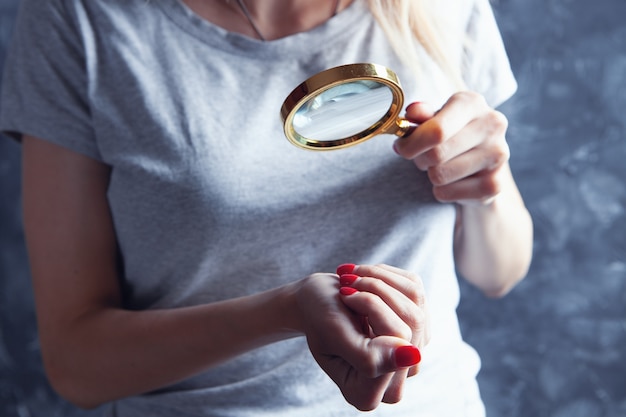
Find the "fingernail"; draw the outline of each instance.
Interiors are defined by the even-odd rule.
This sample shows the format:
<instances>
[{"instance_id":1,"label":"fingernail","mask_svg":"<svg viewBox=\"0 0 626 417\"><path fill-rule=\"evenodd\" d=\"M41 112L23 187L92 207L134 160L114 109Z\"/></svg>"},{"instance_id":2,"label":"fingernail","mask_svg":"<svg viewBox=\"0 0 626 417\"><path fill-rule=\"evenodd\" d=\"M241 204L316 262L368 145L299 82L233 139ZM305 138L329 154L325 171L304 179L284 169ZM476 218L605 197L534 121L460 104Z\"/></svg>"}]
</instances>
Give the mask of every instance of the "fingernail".
<instances>
[{"instance_id":1,"label":"fingernail","mask_svg":"<svg viewBox=\"0 0 626 417\"><path fill-rule=\"evenodd\" d=\"M354 294L359 291L351 287L341 287L339 290L341 295L348 296Z\"/></svg>"},{"instance_id":2,"label":"fingernail","mask_svg":"<svg viewBox=\"0 0 626 417\"><path fill-rule=\"evenodd\" d=\"M354 274L344 274L340 276L340 285L343 286L348 286L354 283L358 278L358 276Z\"/></svg>"},{"instance_id":3,"label":"fingernail","mask_svg":"<svg viewBox=\"0 0 626 417\"><path fill-rule=\"evenodd\" d=\"M339 265L337 268L336 273L340 276L347 274L352 274L355 268L355 264L350 263L346 263L346 264Z\"/></svg>"},{"instance_id":4,"label":"fingernail","mask_svg":"<svg viewBox=\"0 0 626 417\"><path fill-rule=\"evenodd\" d=\"M411 345L401 346L396 349L394 354L396 363L398 367L409 367L418 364L421 360L421 354L418 348Z\"/></svg>"},{"instance_id":5,"label":"fingernail","mask_svg":"<svg viewBox=\"0 0 626 417\"><path fill-rule=\"evenodd\" d=\"M405 107L405 111L408 111L412 106L419 105L423 104L423 103L419 101L415 101L415 102L410 103Z\"/></svg>"}]
</instances>

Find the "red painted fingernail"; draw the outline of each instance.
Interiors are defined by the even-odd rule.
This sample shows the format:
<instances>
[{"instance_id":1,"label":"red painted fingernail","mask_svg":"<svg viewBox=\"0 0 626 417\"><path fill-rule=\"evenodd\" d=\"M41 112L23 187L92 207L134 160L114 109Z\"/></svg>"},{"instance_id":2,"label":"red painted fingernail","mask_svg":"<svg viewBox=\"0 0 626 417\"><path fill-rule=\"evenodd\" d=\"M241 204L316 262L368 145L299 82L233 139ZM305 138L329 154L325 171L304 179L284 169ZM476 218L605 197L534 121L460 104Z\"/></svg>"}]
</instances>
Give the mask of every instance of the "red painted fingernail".
<instances>
[{"instance_id":1,"label":"red painted fingernail","mask_svg":"<svg viewBox=\"0 0 626 417\"><path fill-rule=\"evenodd\" d=\"M407 111L412 107L414 106L424 104L420 101L416 101L411 103L410 103L405 107L405 111Z\"/></svg>"},{"instance_id":2,"label":"red painted fingernail","mask_svg":"<svg viewBox=\"0 0 626 417\"><path fill-rule=\"evenodd\" d=\"M352 274L355 268L355 264L347 263L338 266L336 272L339 276L341 276L345 274Z\"/></svg>"},{"instance_id":3,"label":"red painted fingernail","mask_svg":"<svg viewBox=\"0 0 626 417\"><path fill-rule=\"evenodd\" d=\"M421 354L418 348L411 345L401 346L396 349L394 354L396 363L398 367L409 367L418 364L421 360Z\"/></svg>"},{"instance_id":4,"label":"red painted fingernail","mask_svg":"<svg viewBox=\"0 0 626 417\"><path fill-rule=\"evenodd\" d=\"M343 286L348 286L354 283L358 278L358 276L354 274L344 274L340 276L340 285Z\"/></svg>"},{"instance_id":5,"label":"red painted fingernail","mask_svg":"<svg viewBox=\"0 0 626 417\"><path fill-rule=\"evenodd\" d=\"M354 294L359 291L351 287L341 287L339 290L342 295L347 296Z\"/></svg>"}]
</instances>

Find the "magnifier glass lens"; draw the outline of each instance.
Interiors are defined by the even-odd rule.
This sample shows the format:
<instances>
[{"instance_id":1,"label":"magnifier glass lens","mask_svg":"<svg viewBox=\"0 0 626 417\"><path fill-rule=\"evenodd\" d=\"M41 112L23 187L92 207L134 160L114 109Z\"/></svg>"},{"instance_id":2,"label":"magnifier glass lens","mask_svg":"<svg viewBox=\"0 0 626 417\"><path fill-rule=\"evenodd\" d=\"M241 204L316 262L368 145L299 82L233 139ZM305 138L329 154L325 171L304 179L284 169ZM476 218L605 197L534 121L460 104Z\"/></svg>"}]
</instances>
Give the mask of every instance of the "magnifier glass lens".
<instances>
[{"instance_id":1,"label":"magnifier glass lens","mask_svg":"<svg viewBox=\"0 0 626 417\"><path fill-rule=\"evenodd\" d=\"M382 119L390 108L393 101L393 95L391 89L386 85L377 81L365 80L359 80L334 86L311 98L298 109L293 118L293 127L298 134L304 137L321 141L329 141L352 136L360 133L374 125Z\"/></svg>"}]
</instances>

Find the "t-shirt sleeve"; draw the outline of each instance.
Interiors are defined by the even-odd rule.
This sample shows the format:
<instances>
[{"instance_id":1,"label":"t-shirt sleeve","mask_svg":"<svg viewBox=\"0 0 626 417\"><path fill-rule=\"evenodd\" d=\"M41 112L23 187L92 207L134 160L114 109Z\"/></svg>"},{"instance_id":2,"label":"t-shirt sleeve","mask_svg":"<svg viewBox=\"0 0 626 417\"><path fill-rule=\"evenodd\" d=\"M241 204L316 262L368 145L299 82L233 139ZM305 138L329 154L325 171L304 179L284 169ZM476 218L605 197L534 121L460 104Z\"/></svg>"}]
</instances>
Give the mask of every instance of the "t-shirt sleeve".
<instances>
[{"instance_id":1,"label":"t-shirt sleeve","mask_svg":"<svg viewBox=\"0 0 626 417\"><path fill-rule=\"evenodd\" d=\"M86 37L81 29L86 20L78 1L64 0L21 0L19 9L4 69L0 107L0 131L19 140L22 135L31 135L54 143L96 159L101 159L92 127L88 91L87 61L85 51Z\"/></svg>"},{"instance_id":2,"label":"t-shirt sleeve","mask_svg":"<svg viewBox=\"0 0 626 417\"><path fill-rule=\"evenodd\" d=\"M508 99L515 93L517 86L499 29L494 16L489 0L474 0L467 27L467 36L463 66L464 80L469 89L481 93L492 107L496 107Z\"/></svg>"}]
</instances>

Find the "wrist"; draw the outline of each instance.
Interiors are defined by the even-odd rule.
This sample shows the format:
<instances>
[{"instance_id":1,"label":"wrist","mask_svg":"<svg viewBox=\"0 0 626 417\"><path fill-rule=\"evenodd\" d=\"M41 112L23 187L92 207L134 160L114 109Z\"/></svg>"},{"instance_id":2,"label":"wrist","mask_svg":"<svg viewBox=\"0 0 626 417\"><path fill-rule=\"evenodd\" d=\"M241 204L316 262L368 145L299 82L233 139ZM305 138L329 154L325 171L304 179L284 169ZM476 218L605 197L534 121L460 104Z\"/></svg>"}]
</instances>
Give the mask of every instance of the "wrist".
<instances>
[{"instance_id":1,"label":"wrist","mask_svg":"<svg viewBox=\"0 0 626 417\"><path fill-rule=\"evenodd\" d=\"M337 310L338 294L339 283L336 275L325 273L316 273L277 289L279 294L276 299L278 304L276 322L280 323L281 329L284 333L296 336L308 334L320 317Z\"/></svg>"},{"instance_id":2,"label":"wrist","mask_svg":"<svg viewBox=\"0 0 626 417\"><path fill-rule=\"evenodd\" d=\"M300 280L281 287L275 290L276 294L272 302L274 313L275 322L277 325L276 331L290 337L301 336L304 332L304 322L302 312L299 306L298 298L302 283Z\"/></svg>"}]
</instances>

